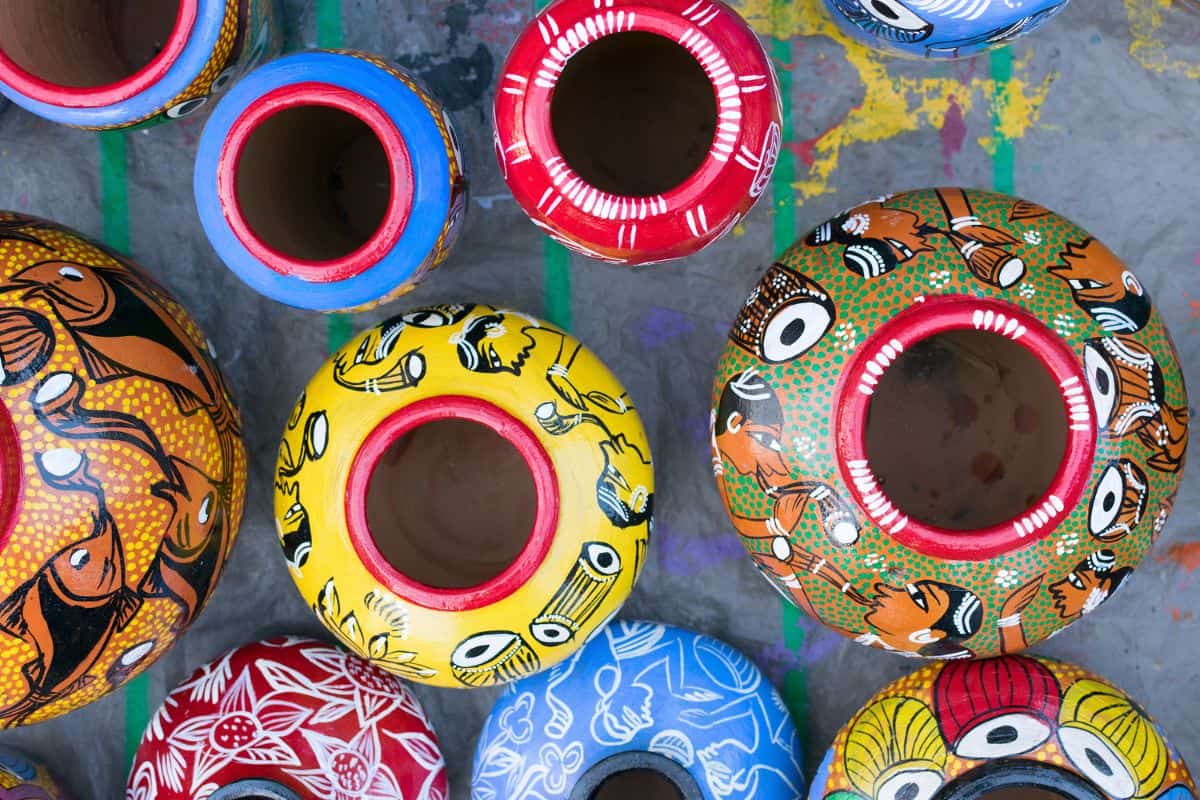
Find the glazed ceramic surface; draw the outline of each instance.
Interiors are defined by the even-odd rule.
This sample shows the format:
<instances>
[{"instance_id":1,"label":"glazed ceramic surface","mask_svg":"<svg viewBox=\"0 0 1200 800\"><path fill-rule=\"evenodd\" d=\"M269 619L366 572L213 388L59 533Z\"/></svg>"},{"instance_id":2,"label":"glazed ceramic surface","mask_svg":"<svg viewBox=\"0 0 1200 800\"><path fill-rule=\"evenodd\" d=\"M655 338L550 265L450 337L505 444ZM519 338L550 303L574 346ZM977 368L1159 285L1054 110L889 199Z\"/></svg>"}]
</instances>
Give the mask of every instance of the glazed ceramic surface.
<instances>
[{"instance_id":1,"label":"glazed ceramic surface","mask_svg":"<svg viewBox=\"0 0 1200 800\"><path fill-rule=\"evenodd\" d=\"M180 305L128 261L54 223L0 212L0 440L0 704L0 723L8 726L47 719L88 703L124 683L154 661L195 618L212 592L236 533L244 505L246 462L237 413L205 338Z\"/></svg>"},{"instance_id":2,"label":"glazed ceramic surface","mask_svg":"<svg viewBox=\"0 0 1200 800\"><path fill-rule=\"evenodd\" d=\"M58 784L45 765L32 760L20 752L4 747L0 747L0 800L70 800L70 795Z\"/></svg>"},{"instance_id":3,"label":"glazed ceramic surface","mask_svg":"<svg viewBox=\"0 0 1200 800\"><path fill-rule=\"evenodd\" d=\"M351 340L314 376L287 423L275 474L275 512L285 556L300 591L327 627L355 652L376 665L410 679L447 687L478 687L513 681L563 660L621 606L643 567L651 528L653 480L649 446L639 416L615 376L583 345L557 327L515 311L473 303L415 309L386 321ZM537 485L537 516L527 544L510 566L487 583L457 591L429 587L402 574L381 556L365 520L366 485L385 448L422 424L445 419L469 420L491 428L519 450ZM454 502L475 503L473 495Z\"/></svg>"},{"instance_id":4,"label":"glazed ceramic surface","mask_svg":"<svg viewBox=\"0 0 1200 800\"><path fill-rule=\"evenodd\" d=\"M134 761L127 792L127 800L190 800L262 798L285 800L443 800L448 796L443 761L434 732L416 696L402 681L341 650L316 641L289 636L244 646L201 668L169 695L148 726Z\"/></svg>"},{"instance_id":5,"label":"glazed ceramic surface","mask_svg":"<svg viewBox=\"0 0 1200 800\"><path fill-rule=\"evenodd\" d=\"M978 797L969 789L978 781L997 788L1004 786L1015 796L1036 787L1073 800L1088 798L1192 800L1196 786L1180 756L1141 706L1119 689L1079 667L1054 660L1021 656L1007 656L993 659L928 666L884 688L840 732L824 758L810 790L809 800L929 800L935 797Z\"/></svg>"},{"instance_id":6,"label":"glazed ceramic surface","mask_svg":"<svg viewBox=\"0 0 1200 800\"><path fill-rule=\"evenodd\" d=\"M1108 249L1075 225L1035 204L989 193L943 188L909 193L861 205L817 228L772 266L739 313L714 386L713 453L717 483L735 528L761 571L775 587L812 616L860 643L909 655L955 657L1013 652L1048 636L1097 607L1115 591L1161 533L1179 482L1187 439L1187 399L1174 348L1142 285ZM945 330L988 331L1024 346L1053 380L1067 425L1065 456L1053 483L1017 517L982 530L948 531L917 521L896 507L882 487L864 450L864 430L872 395L888 367L924 337ZM986 498L988 475L983 475L976 498ZM931 441L919 448L933 453L940 444Z\"/></svg>"},{"instance_id":7,"label":"glazed ceramic surface","mask_svg":"<svg viewBox=\"0 0 1200 800\"><path fill-rule=\"evenodd\" d=\"M176 24L165 46L146 67L122 82L91 88L77 88L51 84L28 73L0 51L0 91L25 109L57 123L92 129L142 127L196 114L231 83L282 47L283 35L274 0L181 0Z\"/></svg>"},{"instance_id":8,"label":"glazed ceramic surface","mask_svg":"<svg viewBox=\"0 0 1200 800\"><path fill-rule=\"evenodd\" d=\"M207 236L223 260L247 285L269 298L298 307L324 311L364 310L399 297L410 290L446 258L457 239L466 213L468 194L463 155L448 113L429 91L406 72L376 56L356 51L312 51L289 55L253 72L228 93L206 125L195 166L194 187L197 205ZM287 255L259 238L242 212L237 171L248 136L278 112L306 107L336 108L363 120L384 148L391 184L387 210L378 228L359 248L334 259L308 260Z\"/></svg>"},{"instance_id":9,"label":"glazed ceramic surface","mask_svg":"<svg viewBox=\"0 0 1200 800\"><path fill-rule=\"evenodd\" d=\"M937 59L968 57L1003 45L1039 27L1065 8L1070 0L1034 0L1014 3L1006 0L850 0L824 0L828 10L847 32L869 46L904 55Z\"/></svg>"},{"instance_id":10,"label":"glazed ceramic surface","mask_svg":"<svg viewBox=\"0 0 1200 800\"><path fill-rule=\"evenodd\" d=\"M604 261L635 265L683 257L696 252L728 233L766 191L782 145L779 89L773 68L755 33L737 13L718 0L560 0L547 6L529 25L514 46L502 71L495 103L495 145L502 172L517 201L537 226L575 252ZM655 34L679 43L699 62L717 97L717 127L710 149L695 172L672 190L650 196L624 196L601 190L583 180L567 162L555 141L550 119L551 101L565 65L593 44L611 36L636 32Z\"/></svg>"},{"instance_id":11,"label":"glazed ceramic surface","mask_svg":"<svg viewBox=\"0 0 1200 800\"><path fill-rule=\"evenodd\" d=\"M614 621L577 654L552 670L509 686L487 719L476 752L471 796L476 800L575 799L595 796L579 787L596 788L595 774L619 775L607 765L626 763L633 769L651 769L669 777L684 800L727 798L731 800L786 800L803 796L802 756L798 734L779 695L753 663L732 646L710 637L655 623Z\"/></svg>"}]
</instances>

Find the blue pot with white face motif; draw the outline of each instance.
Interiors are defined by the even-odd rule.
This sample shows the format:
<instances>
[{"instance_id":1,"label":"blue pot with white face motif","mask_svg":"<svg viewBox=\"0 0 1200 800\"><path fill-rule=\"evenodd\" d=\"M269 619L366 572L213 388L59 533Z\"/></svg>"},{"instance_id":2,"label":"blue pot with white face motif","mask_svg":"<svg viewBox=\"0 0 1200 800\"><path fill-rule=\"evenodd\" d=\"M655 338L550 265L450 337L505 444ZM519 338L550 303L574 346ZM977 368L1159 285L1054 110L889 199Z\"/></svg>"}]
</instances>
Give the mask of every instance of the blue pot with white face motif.
<instances>
[{"instance_id":1,"label":"blue pot with white face motif","mask_svg":"<svg viewBox=\"0 0 1200 800\"><path fill-rule=\"evenodd\" d=\"M796 729L778 693L754 664L734 647L710 637L655 623L617 621L604 628L573 657L544 672L510 685L487 719L476 751L471 791L472 800L667 800L792 800L804 796L803 758Z\"/></svg>"},{"instance_id":2,"label":"blue pot with white face motif","mask_svg":"<svg viewBox=\"0 0 1200 800\"><path fill-rule=\"evenodd\" d=\"M1066 7L1070 0L824 0L835 21L853 37L874 48L905 56L936 59L951 59L968 57L1005 44L1039 27Z\"/></svg>"}]
</instances>

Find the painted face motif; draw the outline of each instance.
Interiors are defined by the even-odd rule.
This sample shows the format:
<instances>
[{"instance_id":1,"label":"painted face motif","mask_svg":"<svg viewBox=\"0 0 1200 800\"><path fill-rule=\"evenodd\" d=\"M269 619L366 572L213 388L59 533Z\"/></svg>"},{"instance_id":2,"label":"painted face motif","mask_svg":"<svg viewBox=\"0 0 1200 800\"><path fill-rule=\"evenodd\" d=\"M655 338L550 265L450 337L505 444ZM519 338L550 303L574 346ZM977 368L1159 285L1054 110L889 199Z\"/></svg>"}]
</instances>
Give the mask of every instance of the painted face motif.
<instances>
[{"instance_id":1,"label":"painted face motif","mask_svg":"<svg viewBox=\"0 0 1200 800\"><path fill-rule=\"evenodd\" d=\"M732 462L736 471L743 475L756 475L760 483L768 487L777 485L787 480L789 471L783 459L783 443L782 408L773 388L753 371L747 371L733 378L723 391L714 423L714 432L717 445L723 456Z\"/></svg>"},{"instance_id":2,"label":"painted face motif","mask_svg":"<svg viewBox=\"0 0 1200 800\"><path fill-rule=\"evenodd\" d=\"M591 619L610 593L621 573L622 565L619 553L607 543L595 541L585 543L576 562L555 594L530 625L530 632L537 641L546 646L557 646L572 640Z\"/></svg>"},{"instance_id":3,"label":"painted face motif","mask_svg":"<svg viewBox=\"0 0 1200 800\"><path fill-rule=\"evenodd\" d=\"M847 269L866 278L875 278L890 272L899 264L911 260L916 254L931 250L923 232L920 218L912 212L888 208L877 202L863 205L824 224L809 234L805 243L815 247L833 244L845 245L843 260Z\"/></svg>"},{"instance_id":4,"label":"painted face motif","mask_svg":"<svg viewBox=\"0 0 1200 800\"><path fill-rule=\"evenodd\" d=\"M933 31L933 25L915 13L899 0L832 0L834 7L848 20L870 34L896 43L913 43L921 41L929 37Z\"/></svg>"},{"instance_id":5,"label":"painted face motif","mask_svg":"<svg viewBox=\"0 0 1200 800\"><path fill-rule=\"evenodd\" d=\"M1084 366L1096 411L1103 428L1116 438L1135 431L1158 414L1163 404L1165 391L1163 374L1153 357L1143 346L1131 339L1116 337L1090 339L1085 345Z\"/></svg>"},{"instance_id":6,"label":"painted face motif","mask_svg":"<svg viewBox=\"0 0 1200 800\"><path fill-rule=\"evenodd\" d=\"M1115 554L1110 550L1100 550L1088 557L1063 579L1049 585L1048 589L1053 599L1055 608L1062 619L1073 619L1093 611L1115 591L1129 572L1129 568L1115 569Z\"/></svg>"},{"instance_id":7,"label":"painted face motif","mask_svg":"<svg viewBox=\"0 0 1200 800\"><path fill-rule=\"evenodd\" d=\"M395 391L417 386L426 374L426 360L418 348L405 350L396 346L405 327L404 322L381 326L369 332L363 339L353 355L340 354L334 358L333 377L338 384L349 389L377 394L387 391Z\"/></svg>"},{"instance_id":8,"label":"painted face motif","mask_svg":"<svg viewBox=\"0 0 1200 800\"><path fill-rule=\"evenodd\" d=\"M818 343L834 322L836 310L832 300L820 285L805 276L775 264L740 311L731 333L731 340L756 356L770 363L781 363L798 358Z\"/></svg>"},{"instance_id":9,"label":"painted face motif","mask_svg":"<svg viewBox=\"0 0 1200 800\"><path fill-rule=\"evenodd\" d=\"M871 609L864 617L865 621L878 631L880 640L894 649L906 652L923 652L938 654L944 650L947 655L960 648L938 644L945 640L952 643L965 640L977 632L982 622L983 610L978 597L960 587L933 581L921 581L901 588L891 587L881 583L875 585L875 596L870 600Z\"/></svg>"},{"instance_id":10,"label":"painted face motif","mask_svg":"<svg viewBox=\"0 0 1200 800\"><path fill-rule=\"evenodd\" d=\"M1152 310L1150 298L1142 286L1109 249L1095 239L1087 239L1081 244L1069 243L1059 262L1048 267L1048 271L1069 284L1075 302L1105 330L1116 333L1132 333L1142 329L1148 321Z\"/></svg>"},{"instance_id":11,"label":"painted face motif","mask_svg":"<svg viewBox=\"0 0 1200 800\"><path fill-rule=\"evenodd\" d=\"M541 666L536 653L520 635L509 631L492 631L476 634L467 638L456 647L451 656L451 668L455 678L465 685L475 687L494 685L513 681L536 672Z\"/></svg>"},{"instance_id":12,"label":"painted face motif","mask_svg":"<svg viewBox=\"0 0 1200 800\"><path fill-rule=\"evenodd\" d=\"M1145 474L1137 464L1127 459L1119 459L1109 463L1097 484L1090 503L1088 521L1090 534L1102 542L1115 542L1130 534L1139 523L1145 512L1148 498L1148 483Z\"/></svg>"},{"instance_id":13,"label":"painted face motif","mask_svg":"<svg viewBox=\"0 0 1200 800\"><path fill-rule=\"evenodd\" d=\"M631 484L626 476L642 473L649 462L636 447L630 444L622 434L609 441L601 441L600 446L605 458L605 467L597 482L597 498L603 512L615 526L623 528L639 525L649 519L652 509L652 493L642 484Z\"/></svg>"},{"instance_id":14,"label":"painted face motif","mask_svg":"<svg viewBox=\"0 0 1200 800\"><path fill-rule=\"evenodd\" d=\"M0 287L0 292L25 291L24 298L39 297L52 304L66 324L76 324L98 320L112 313L114 298L107 282L99 276L93 268L83 264L61 261L48 261L33 265L13 275L6 284Z\"/></svg>"},{"instance_id":15,"label":"painted face motif","mask_svg":"<svg viewBox=\"0 0 1200 800\"><path fill-rule=\"evenodd\" d=\"M972 759L997 759L1019 755L1037 748L1052 735L1060 708L1061 692L1054 675L1037 660L1019 656L979 661L956 661L948 663L938 674L933 687L935 707L942 733L956 756Z\"/></svg>"},{"instance_id":16,"label":"painted face motif","mask_svg":"<svg viewBox=\"0 0 1200 800\"><path fill-rule=\"evenodd\" d=\"M450 341L456 345L460 363L468 370L481 373L509 373L518 376L534 345L534 340L525 330L528 321L501 313L490 313L467 319L460 333L455 334Z\"/></svg>"}]
</instances>

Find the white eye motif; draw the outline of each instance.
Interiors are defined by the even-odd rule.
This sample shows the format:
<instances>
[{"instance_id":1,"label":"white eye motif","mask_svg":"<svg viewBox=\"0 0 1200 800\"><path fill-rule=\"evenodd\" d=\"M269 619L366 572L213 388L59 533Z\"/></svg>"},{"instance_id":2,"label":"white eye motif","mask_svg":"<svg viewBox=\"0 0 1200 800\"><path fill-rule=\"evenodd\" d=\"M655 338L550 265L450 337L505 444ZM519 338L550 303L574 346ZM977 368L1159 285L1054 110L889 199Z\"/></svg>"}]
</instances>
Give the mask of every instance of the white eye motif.
<instances>
[{"instance_id":1,"label":"white eye motif","mask_svg":"<svg viewBox=\"0 0 1200 800\"><path fill-rule=\"evenodd\" d=\"M1118 464L1113 463L1106 468L1097 485L1090 504L1088 521L1090 533L1095 536L1100 536L1108 531L1120 513L1124 491L1124 481Z\"/></svg>"},{"instance_id":2,"label":"white eye motif","mask_svg":"<svg viewBox=\"0 0 1200 800\"><path fill-rule=\"evenodd\" d=\"M536 640L546 646L556 646L569 641L572 637L572 631L565 625L555 622L532 623L530 630Z\"/></svg>"},{"instance_id":3,"label":"white eye motif","mask_svg":"<svg viewBox=\"0 0 1200 800\"><path fill-rule=\"evenodd\" d=\"M238 71L236 67L229 67L220 73L213 81L210 88L210 92L217 93L223 90L232 82Z\"/></svg>"},{"instance_id":4,"label":"white eye motif","mask_svg":"<svg viewBox=\"0 0 1200 800\"><path fill-rule=\"evenodd\" d=\"M826 306L812 300L801 300L789 304L777 311L768 322L762 334L761 348L764 359L772 363L781 363L798 357L815 345L828 329L832 321L832 314Z\"/></svg>"},{"instance_id":5,"label":"white eye motif","mask_svg":"<svg viewBox=\"0 0 1200 800\"><path fill-rule=\"evenodd\" d=\"M1117 402L1117 379L1103 353L1092 345L1085 345L1084 360L1085 371L1098 417L1106 427L1109 423Z\"/></svg>"},{"instance_id":6,"label":"white eye motif","mask_svg":"<svg viewBox=\"0 0 1200 800\"><path fill-rule=\"evenodd\" d=\"M943 776L931 770L912 770L898 773L885 782L876 793L875 800L930 800L943 784Z\"/></svg>"},{"instance_id":7,"label":"white eye motif","mask_svg":"<svg viewBox=\"0 0 1200 800\"><path fill-rule=\"evenodd\" d=\"M75 550L70 554L69 559L70 566L75 569L80 569L86 565L90 560L90 554L85 548L80 548Z\"/></svg>"},{"instance_id":8,"label":"white eye motif","mask_svg":"<svg viewBox=\"0 0 1200 800\"><path fill-rule=\"evenodd\" d=\"M324 453L328 443L328 422L326 414L323 410L309 418L305 437L310 457L314 460L319 459Z\"/></svg>"},{"instance_id":9,"label":"white eye motif","mask_svg":"<svg viewBox=\"0 0 1200 800\"><path fill-rule=\"evenodd\" d=\"M84 280L83 274L76 268L68 266L64 266L58 270L60 276L65 278L74 282L79 282Z\"/></svg>"},{"instance_id":10,"label":"white eye motif","mask_svg":"<svg viewBox=\"0 0 1200 800\"><path fill-rule=\"evenodd\" d=\"M40 454L39 459L42 468L49 474L56 477L65 477L75 471L83 461L82 456L77 452L68 448L59 448Z\"/></svg>"},{"instance_id":11,"label":"white eye motif","mask_svg":"<svg viewBox=\"0 0 1200 800\"><path fill-rule=\"evenodd\" d=\"M208 493L202 501L197 513L197 522L201 525L205 525L211 517L211 508L214 497L212 493Z\"/></svg>"},{"instance_id":12,"label":"white eye motif","mask_svg":"<svg viewBox=\"0 0 1200 800\"><path fill-rule=\"evenodd\" d=\"M1137 782L1111 747L1093 732L1074 727L1063 727L1058 734L1065 753L1073 765L1105 794L1118 800L1129 800L1137 791Z\"/></svg>"},{"instance_id":13,"label":"white eye motif","mask_svg":"<svg viewBox=\"0 0 1200 800\"><path fill-rule=\"evenodd\" d=\"M929 24L896 0L863 0L863 6L867 13L881 22L903 30L914 31L923 31Z\"/></svg>"},{"instance_id":14,"label":"white eye motif","mask_svg":"<svg viewBox=\"0 0 1200 800\"><path fill-rule=\"evenodd\" d=\"M206 105L208 100L208 96L203 96L184 101L168 109L165 113L168 118L173 119L183 118L194 114Z\"/></svg>"},{"instance_id":15,"label":"white eye motif","mask_svg":"<svg viewBox=\"0 0 1200 800\"><path fill-rule=\"evenodd\" d=\"M449 316L433 309L424 309L404 314L401 318L403 322L414 327L429 328L441 327L450 324L452 321Z\"/></svg>"},{"instance_id":16,"label":"white eye motif","mask_svg":"<svg viewBox=\"0 0 1200 800\"><path fill-rule=\"evenodd\" d=\"M615 549L605 543L593 542L586 545L583 552L583 557L589 565L602 575L608 576L617 574L621 568L620 556Z\"/></svg>"},{"instance_id":17,"label":"white eye motif","mask_svg":"<svg viewBox=\"0 0 1200 800\"><path fill-rule=\"evenodd\" d=\"M1010 713L991 719L972 728L963 736L954 751L959 757L973 759L994 759L1017 755L1031 751L1047 740L1051 733L1051 727L1044 721L1027 713Z\"/></svg>"},{"instance_id":18,"label":"white eye motif","mask_svg":"<svg viewBox=\"0 0 1200 800\"><path fill-rule=\"evenodd\" d=\"M57 372L47 377L36 390L33 400L36 405L43 405L60 397L70 388L74 381L74 374L66 372Z\"/></svg>"},{"instance_id":19,"label":"white eye motif","mask_svg":"<svg viewBox=\"0 0 1200 800\"><path fill-rule=\"evenodd\" d=\"M480 667L496 659L515 643L519 641L519 637L514 633L503 631L475 634L464 641L452 652L451 661L455 666L468 669Z\"/></svg>"}]
</instances>

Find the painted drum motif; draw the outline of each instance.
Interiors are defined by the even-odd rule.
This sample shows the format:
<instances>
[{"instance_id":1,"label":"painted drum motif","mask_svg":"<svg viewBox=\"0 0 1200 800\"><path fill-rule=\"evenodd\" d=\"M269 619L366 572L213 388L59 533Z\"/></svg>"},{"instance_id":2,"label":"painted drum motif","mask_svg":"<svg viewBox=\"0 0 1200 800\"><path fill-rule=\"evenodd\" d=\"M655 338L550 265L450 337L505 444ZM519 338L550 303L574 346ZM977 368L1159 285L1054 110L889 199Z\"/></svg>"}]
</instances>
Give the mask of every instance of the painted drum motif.
<instances>
[{"instance_id":1,"label":"painted drum motif","mask_svg":"<svg viewBox=\"0 0 1200 800\"><path fill-rule=\"evenodd\" d=\"M972 56L993 48L1002 46L1034 30L1065 9L1069 0L1034 0L1014 3L1007 0L825 0L829 13L852 36L872 47L901 55L938 59L950 59Z\"/></svg>"},{"instance_id":2,"label":"painted drum motif","mask_svg":"<svg viewBox=\"0 0 1200 800\"><path fill-rule=\"evenodd\" d=\"M348 342L314 377L288 419L275 474L275 513L284 555L300 591L324 623L348 648L380 667L410 679L447 687L478 687L510 682L562 661L621 606L643 566L651 528L653 480L649 446L638 415L621 385L595 355L561 329L516 311L475 304L449 304L412 310L386 321Z\"/></svg>"},{"instance_id":3,"label":"painted drum motif","mask_svg":"<svg viewBox=\"0 0 1200 800\"><path fill-rule=\"evenodd\" d=\"M71 796L55 779L44 765L30 759L22 753L6 747L0 747L0 800L70 800Z\"/></svg>"},{"instance_id":4,"label":"painted drum motif","mask_svg":"<svg viewBox=\"0 0 1200 800\"><path fill-rule=\"evenodd\" d=\"M311 51L286 56L249 74L223 99L205 127L194 172L195 197L205 231L222 260L245 283L263 295L292 306L324 311L364 310L392 300L409 291L447 257L459 235L467 209L468 191L463 154L448 113L426 88L397 67L373 55L351 51Z\"/></svg>"},{"instance_id":5,"label":"painted drum motif","mask_svg":"<svg viewBox=\"0 0 1200 800\"><path fill-rule=\"evenodd\" d=\"M167 696L144 733L129 778L126 800L396 800L445 800L447 793L444 763L434 731L417 697L405 683L341 650L313 640L287 637L246 645L201 668Z\"/></svg>"},{"instance_id":6,"label":"painted drum motif","mask_svg":"<svg viewBox=\"0 0 1200 800\"><path fill-rule=\"evenodd\" d=\"M143 126L194 115L233 81L282 47L282 32L275 0L180 0L162 3L154 8L125 0L101 4L53 0L36 3L9 4L0 14L0 92L28 110L55 122L94 130ZM80 40L89 40L90 47L80 47Z\"/></svg>"},{"instance_id":7,"label":"painted drum motif","mask_svg":"<svg viewBox=\"0 0 1200 800\"><path fill-rule=\"evenodd\" d=\"M618 620L606 627L581 651L550 671L509 686L487 719L476 750L471 796L475 800L560 800L600 797L677 797L681 800L794 800L804 793L800 739L780 696L754 664L735 648L714 638L659 624Z\"/></svg>"},{"instance_id":8,"label":"painted drum motif","mask_svg":"<svg viewBox=\"0 0 1200 800\"><path fill-rule=\"evenodd\" d=\"M909 193L861 205L818 227L768 271L737 316L713 389L712 445L717 484L741 539L770 583L813 617L863 644L908 655L948 658L1016 652L1084 616L1113 594L1158 538L1174 501L1187 444L1187 397L1174 347L1142 284L1107 248L1080 228L1035 204L994 194L948 188Z\"/></svg>"},{"instance_id":9,"label":"painted drum motif","mask_svg":"<svg viewBox=\"0 0 1200 800\"><path fill-rule=\"evenodd\" d=\"M1006 656L990 659L930 665L889 685L868 702L839 734L823 760L809 793L809 800L930 800L935 797L956 800L985 796L1063 797L1067 800L1152 800L1194 800L1196 787L1184 762L1143 708L1121 690L1081 668L1054 660L1022 656Z\"/></svg>"},{"instance_id":10,"label":"painted drum motif","mask_svg":"<svg viewBox=\"0 0 1200 800\"><path fill-rule=\"evenodd\" d=\"M81 706L118 687L152 663L196 617L211 594L233 542L245 503L246 461L238 414L208 343L191 318L167 293L127 260L52 222L0 212L0 667L0 725L9 726L51 718Z\"/></svg>"},{"instance_id":11,"label":"painted drum motif","mask_svg":"<svg viewBox=\"0 0 1200 800\"><path fill-rule=\"evenodd\" d=\"M730 232L766 190L782 146L780 93L772 65L754 32L736 12L717 0L557 0L538 15L515 44L502 71L495 104L495 146L504 177L520 205L539 228L575 252L608 262L636 265L683 257L696 252Z\"/></svg>"}]
</instances>

